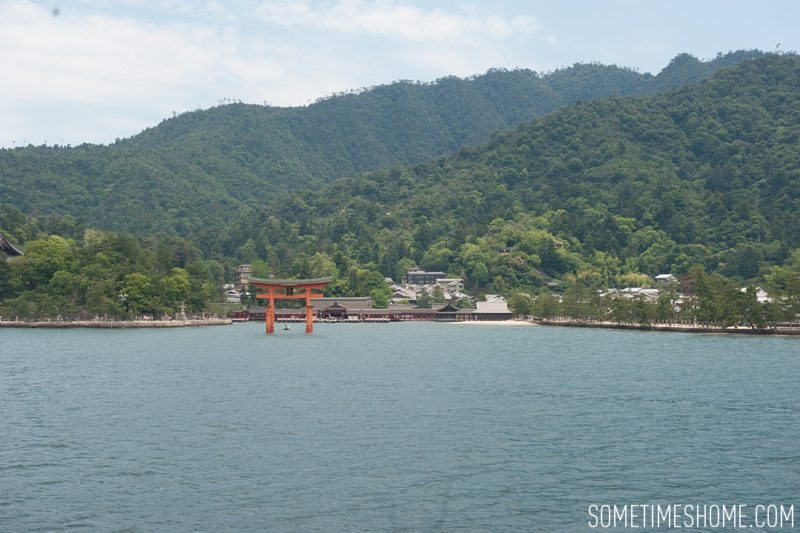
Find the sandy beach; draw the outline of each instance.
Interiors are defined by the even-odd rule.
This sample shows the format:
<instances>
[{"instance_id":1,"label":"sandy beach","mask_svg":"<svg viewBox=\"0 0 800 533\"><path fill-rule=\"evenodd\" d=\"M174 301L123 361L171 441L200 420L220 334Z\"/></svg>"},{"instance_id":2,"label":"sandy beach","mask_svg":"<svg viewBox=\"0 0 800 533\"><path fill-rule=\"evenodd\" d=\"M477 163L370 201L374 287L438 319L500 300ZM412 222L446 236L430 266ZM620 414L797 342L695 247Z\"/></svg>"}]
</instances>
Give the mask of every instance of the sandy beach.
<instances>
[{"instance_id":1,"label":"sandy beach","mask_svg":"<svg viewBox=\"0 0 800 533\"><path fill-rule=\"evenodd\" d=\"M529 320L515 319L510 320L497 320L491 321L475 320L452 322L452 324L465 325L473 325L480 326L485 325L518 326L536 326L539 325Z\"/></svg>"}]
</instances>

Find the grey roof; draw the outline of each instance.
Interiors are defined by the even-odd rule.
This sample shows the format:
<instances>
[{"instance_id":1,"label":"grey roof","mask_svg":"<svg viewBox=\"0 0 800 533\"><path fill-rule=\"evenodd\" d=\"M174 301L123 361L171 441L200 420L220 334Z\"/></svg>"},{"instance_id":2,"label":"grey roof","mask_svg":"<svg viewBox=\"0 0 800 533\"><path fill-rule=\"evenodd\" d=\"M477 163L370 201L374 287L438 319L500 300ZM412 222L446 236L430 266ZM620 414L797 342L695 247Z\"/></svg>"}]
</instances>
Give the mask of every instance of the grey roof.
<instances>
[{"instance_id":1,"label":"grey roof","mask_svg":"<svg viewBox=\"0 0 800 533\"><path fill-rule=\"evenodd\" d=\"M348 315L353 316L360 315L364 316L399 315L434 315L443 310L447 313L452 311L446 310L448 305L435 304L430 308L407 307L399 308L380 309L372 308L348 308ZM275 315L282 316L295 316L299 317L303 316L305 312L305 308L278 308ZM248 313L255 314L262 314L266 311L265 307L251 305L246 308ZM455 314L462 315L474 314L475 309L457 309ZM315 308L315 312L321 310L325 309L325 307Z\"/></svg>"},{"instance_id":2,"label":"grey roof","mask_svg":"<svg viewBox=\"0 0 800 533\"><path fill-rule=\"evenodd\" d=\"M494 314L506 313L510 314L512 312L508 309L507 302L504 301L500 302L476 302L476 314L481 314L485 313Z\"/></svg>"},{"instance_id":3,"label":"grey roof","mask_svg":"<svg viewBox=\"0 0 800 533\"><path fill-rule=\"evenodd\" d=\"M23 252L15 246L2 234L0 234L0 250L4 251L7 255L14 256L19 256L23 255Z\"/></svg>"},{"instance_id":4,"label":"grey roof","mask_svg":"<svg viewBox=\"0 0 800 533\"><path fill-rule=\"evenodd\" d=\"M436 312L441 313L456 313L458 312L458 308L457 308L451 304L453 303L448 303L443 307L441 308Z\"/></svg>"},{"instance_id":5,"label":"grey roof","mask_svg":"<svg viewBox=\"0 0 800 533\"><path fill-rule=\"evenodd\" d=\"M321 298L312 298L311 302L314 312L324 310L337 303L351 311L356 312L362 309L371 309L373 303L371 297L325 297ZM264 312L265 306L251 306L251 309L260 312ZM280 313L295 308L279 308L275 310ZM305 309L295 309L299 312ZM297 300L299 303L303 300Z\"/></svg>"},{"instance_id":6,"label":"grey roof","mask_svg":"<svg viewBox=\"0 0 800 533\"><path fill-rule=\"evenodd\" d=\"M331 277L300 279L274 279L250 277L249 282L256 282L283 285L289 287L295 287L300 285L324 283L330 283L333 277Z\"/></svg>"},{"instance_id":7,"label":"grey roof","mask_svg":"<svg viewBox=\"0 0 800 533\"><path fill-rule=\"evenodd\" d=\"M323 298L312 298L311 302L315 311L323 310L337 303L351 311L355 311L361 309L368 309L372 308L372 301L371 297L325 297Z\"/></svg>"}]
</instances>

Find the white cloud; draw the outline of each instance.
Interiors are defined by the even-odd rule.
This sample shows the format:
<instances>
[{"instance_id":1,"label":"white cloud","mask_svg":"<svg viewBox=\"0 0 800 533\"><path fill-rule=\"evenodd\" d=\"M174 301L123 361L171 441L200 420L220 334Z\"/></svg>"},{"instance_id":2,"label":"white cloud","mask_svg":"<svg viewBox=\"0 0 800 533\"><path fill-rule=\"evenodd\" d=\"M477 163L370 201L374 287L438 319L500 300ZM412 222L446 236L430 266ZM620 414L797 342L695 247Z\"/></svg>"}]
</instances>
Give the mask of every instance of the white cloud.
<instances>
[{"instance_id":1,"label":"white cloud","mask_svg":"<svg viewBox=\"0 0 800 533\"><path fill-rule=\"evenodd\" d=\"M341 32L372 34L418 42L438 42L460 40L473 36L507 38L517 34L530 34L540 30L540 26L532 16L505 17L480 13L449 13L439 9L425 11L414 5L387 1L369 2L362 0L340 0L331 4L316 4L306 0L271 0L261 4L255 11L265 22L288 26L304 26L320 28Z\"/></svg>"},{"instance_id":2,"label":"white cloud","mask_svg":"<svg viewBox=\"0 0 800 533\"><path fill-rule=\"evenodd\" d=\"M579 61L598 60L659 71L673 55L686 51L710 58L720 50L758 47L772 50L775 42L783 43L782 50L799 49L793 23L799 10L797 1L781 0L779 10L756 2L746 8L724 10L725 2L701 3L675 0L681 5L622 2L552 2L544 4L518 0L473 1L435 0L0 0L0 69L4 74L0 89L0 147L26 142L109 142L155 124L173 112L215 105L222 97L284 105L300 105L326 94L403 79L430 80L451 74L463 76L480 73L492 67L549 69ZM703 21L716 15L725 20L711 29ZM700 10L687 20L686 9ZM54 5L60 7L58 16L53 16Z\"/></svg>"},{"instance_id":3,"label":"white cloud","mask_svg":"<svg viewBox=\"0 0 800 533\"><path fill-rule=\"evenodd\" d=\"M193 80L205 77L212 60L200 44L215 39L214 32L198 28L176 33L170 28L144 25L130 19L95 16L69 18L65 16L53 17L48 11L17 2L10 8L0 8L0 49L14 51L2 60L16 74L5 81L1 90L19 98L90 102L114 98L122 100L133 97L153 97L165 92L178 92Z\"/></svg>"},{"instance_id":4,"label":"white cloud","mask_svg":"<svg viewBox=\"0 0 800 533\"><path fill-rule=\"evenodd\" d=\"M0 147L26 142L111 142L116 137L128 137L173 113L217 104L223 97L276 105L302 105L327 94L402 79L428 80L450 74L471 75L493 67L525 64L520 59L527 49L515 57L503 43L520 43L530 36L545 42L538 23L530 16L506 16L473 8L450 12L391 1L337 0L321 4L307 1L232 2L209 0L202 2L139 0L76 0L53 15L51 5L27 0L0 0L0 69L7 74L0 87Z\"/></svg>"}]
</instances>

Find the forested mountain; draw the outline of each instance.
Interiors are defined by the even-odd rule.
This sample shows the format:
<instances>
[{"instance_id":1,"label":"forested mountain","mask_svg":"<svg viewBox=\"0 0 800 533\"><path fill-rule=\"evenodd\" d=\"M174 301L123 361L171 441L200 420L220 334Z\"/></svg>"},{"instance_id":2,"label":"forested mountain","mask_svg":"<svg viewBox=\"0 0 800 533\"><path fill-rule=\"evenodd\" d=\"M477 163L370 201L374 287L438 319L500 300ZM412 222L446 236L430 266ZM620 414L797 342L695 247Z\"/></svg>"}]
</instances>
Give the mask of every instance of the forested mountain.
<instances>
[{"instance_id":1,"label":"forested mountain","mask_svg":"<svg viewBox=\"0 0 800 533\"><path fill-rule=\"evenodd\" d=\"M232 104L176 116L136 136L107 146L83 145L76 147L31 147L0 150L0 202L14 205L29 215L69 214L91 226L140 233L168 231L200 241L239 215L241 209L262 204L280 191L327 183L337 178L393 165L417 163L455 151L461 146L485 143L494 131L506 129L573 103L613 95L653 94L707 77L720 68L764 54L754 51L725 54L705 63L685 54L677 57L657 77L614 66L583 63L542 75L528 70L494 70L470 79L444 78L432 83L399 82L349 94L340 94L297 109L240 104Z\"/></svg>"},{"instance_id":2,"label":"forested mountain","mask_svg":"<svg viewBox=\"0 0 800 533\"><path fill-rule=\"evenodd\" d=\"M13 243L24 245L25 256L8 263L0 260L0 313L16 316L83 316L173 312L183 302L196 311L206 308L235 263L252 262L256 276L335 276L328 294L388 296L383 276L399 277L407 267L418 266L465 278L469 290L514 294L514 302L530 302L523 292L564 290L562 312L579 317L586 313L566 310L568 301L584 301L600 287L647 285L657 273L691 274L702 300L693 317L734 323L797 318L800 307L800 61L797 55L767 55L724 69L704 81L654 96L617 96L578 103L493 136L482 146L465 146L453 154L412 165L389 167L340 178L318 188L274 190L272 199L249 206L232 198L234 220L225 225L192 196L186 198L186 210L170 213L188 238L163 233L144 237L99 232L72 215L29 216L13 207L0 205L0 229ZM153 182L136 183L148 196L131 200L121 188L99 182L94 189L114 192L120 203L116 210L133 219L146 213L147 201L163 198ZM778 296L769 313L754 303L755 291L738 292L743 284L759 283ZM681 56L669 68L699 76L695 62ZM43 180L42 195L67 203L63 190L50 190ZM647 313L620 307L618 316L641 321ZM131 167L153 170L158 164L132 158ZM134 139L110 148L133 151ZM177 195L183 185L172 177L170 191ZM36 149L56 162L57 150ZM543 294L536 305L557 301ZM66 154L99 148L83 147ZM209 164L198 157L192 164ZM7 151L13 157L25 150ZM673 309L667 297L665 311Z\"/></svg>"},{"instance_id":3,"label":"forested mountain","mask_svg":"<svg viewBox=\"0 0 800 533\"><path fill-rule=\"evenodd\" d=\"M462 148L457 154L412 167L385 169L340 180L324 189L287 197L245 215L218 239L207 241L211 251L249 261L264 260L274 272L314 275L345 272L353 264L367 265L394 278L412 264L465 276L471 288L489 290L540 286L553 280L594 285L636 283L660 272L685 273L695 264L742 281L770 275L800 246L800 57L793 55L770 55L721 71L702 83L654 97L615 97L573 105L494 137L481 148Z\"/></svg>"}]
</instances>

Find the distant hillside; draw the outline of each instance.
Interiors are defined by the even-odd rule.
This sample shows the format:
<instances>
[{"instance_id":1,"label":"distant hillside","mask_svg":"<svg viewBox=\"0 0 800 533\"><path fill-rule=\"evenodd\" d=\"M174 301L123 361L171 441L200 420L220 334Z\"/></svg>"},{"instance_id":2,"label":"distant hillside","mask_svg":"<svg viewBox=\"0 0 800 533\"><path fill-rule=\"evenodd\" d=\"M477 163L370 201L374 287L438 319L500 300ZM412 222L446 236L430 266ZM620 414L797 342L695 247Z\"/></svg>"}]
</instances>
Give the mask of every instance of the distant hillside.
<instances>
[{"instance_id":1,"label":"distant hillside","mask_svg":"<svg viewBox=\"0 0 800 533\"><path fill-rule=\"evenodd\" d=\"M341 180L318 192L280 201L248 214L213 243L212 249L247 260L264 259L276 271L293 271L308 258L324 253L343 269L351 261L373 266L386 275L398 276L404 266L415 265L466 277L471 287L503 291L517 286L539 286L553 278L601 284L640 274L685 273L696 263L739 280L754 280L800 247L800 56L770 55L720 71L707 81L654 97L617 97L576 104L497 136L480 148L462 148L457 154L412 167L381 170Z\"/></svg>"},{"instance_id":2,"label":"distant hillside","mask_svg":"<svg viewBox=\"0 0 800 533\"><path fill-rule=\"evenodd\" d=\"M706 78L720 68L764 54L752 51L731 53L705 63L686 55L677 56L657 77L614 66L578 65L541 75L528 70L495 70L470 79L444 78L432 83L398 82L357 93L334 96L304 108L281 108L236 104L183 114L129 139L107 146L84 145L72 148L34 147L0 150L0 203L13 204L25 213L37 215L68 214L91 226L144 233L164 230L199 239L237 217L240 209L263 204L281 191L296 190L373 169L424 161L453 151L462 146L484 143L494 131L504 130L573 103L614 95L652 94Z\"/></svg>"}]
</instances>

